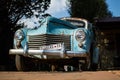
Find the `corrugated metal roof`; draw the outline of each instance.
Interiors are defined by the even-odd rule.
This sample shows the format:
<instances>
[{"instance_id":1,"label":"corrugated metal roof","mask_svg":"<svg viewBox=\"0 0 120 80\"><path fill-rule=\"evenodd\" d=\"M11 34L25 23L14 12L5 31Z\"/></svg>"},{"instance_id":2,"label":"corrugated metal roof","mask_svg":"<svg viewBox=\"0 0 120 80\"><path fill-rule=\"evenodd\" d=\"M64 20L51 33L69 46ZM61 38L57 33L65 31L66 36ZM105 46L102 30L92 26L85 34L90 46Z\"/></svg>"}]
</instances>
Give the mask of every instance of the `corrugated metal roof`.
<instances>
[{"instance_id":1,"label":"corrugated metal roof","mask_svg":"<svg viewBox=\"0 0 120 80\"><path fill-rule=\"evenodd\" d=\"M107 18L99 19L97 20L95 25L97 25L95 26L102 30L105 30L112 29L110 30L115 29L120 30L120 17L110 17L112 18L109 17Z\"/></svg>"},{"instance_id":2,"label":"corrugated metal roof","mask_svg":"<svg viewBox=\"0 0 120 80\"><path fill-rule=\"evenodd\" d=\"M97 22L120 22L120 17L106 17L108 18L99 19Z\"/></svg>"}]
</instances>

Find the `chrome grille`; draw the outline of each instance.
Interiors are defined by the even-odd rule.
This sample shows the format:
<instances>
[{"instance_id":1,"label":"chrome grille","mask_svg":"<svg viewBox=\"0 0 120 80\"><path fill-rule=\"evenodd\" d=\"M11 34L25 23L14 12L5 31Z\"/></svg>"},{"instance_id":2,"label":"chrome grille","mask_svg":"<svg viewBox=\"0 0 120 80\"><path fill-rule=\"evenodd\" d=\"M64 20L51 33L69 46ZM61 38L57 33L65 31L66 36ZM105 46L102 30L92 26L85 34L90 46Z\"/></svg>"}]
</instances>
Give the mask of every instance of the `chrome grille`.
<instances>
[{"instance_id":1,"label":"chrome grille","mask_svg":"<svg viewBox=\"0 0 120 80\"><path fill-rule=\"evenodd\" d=\"M39 49L40 46L48 45L53 44L64 43L66 51L67 50L71 50L70 40L70 36L68 35L56 35L48 34L45 34L41 35L29 35L28 38L28 43L29 49Z\"/></svg>"}]
</instances>

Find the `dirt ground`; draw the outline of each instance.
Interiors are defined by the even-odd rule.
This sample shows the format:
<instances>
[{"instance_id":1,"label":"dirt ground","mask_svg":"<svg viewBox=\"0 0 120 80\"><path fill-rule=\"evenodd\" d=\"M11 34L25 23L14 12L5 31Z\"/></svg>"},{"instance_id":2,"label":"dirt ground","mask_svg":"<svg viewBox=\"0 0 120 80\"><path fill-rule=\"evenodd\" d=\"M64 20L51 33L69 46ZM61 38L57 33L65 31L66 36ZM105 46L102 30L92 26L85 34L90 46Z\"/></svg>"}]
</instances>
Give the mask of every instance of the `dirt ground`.
<instances>
[{"instance_id":1,"label":"dirt ground","mask_svg":"<svg viewBox=\"0 0 120 80\"><path fill-rule=\"evenodd\" d=\"M111 72L116 75L120 77L120 70L115 70L117 71L108 71Z\"/></svg>"},{"instance_id":2,"label":"dirt ground","mask_svg":"<svg viewBox=\"0 0 120 80\"><path fill-rule=\"evenodd\" d=\"M85 71L83 72L0 72L0 80L120 80L120 71L101 71L89 72Z\"/></svg>"}]
</instances>

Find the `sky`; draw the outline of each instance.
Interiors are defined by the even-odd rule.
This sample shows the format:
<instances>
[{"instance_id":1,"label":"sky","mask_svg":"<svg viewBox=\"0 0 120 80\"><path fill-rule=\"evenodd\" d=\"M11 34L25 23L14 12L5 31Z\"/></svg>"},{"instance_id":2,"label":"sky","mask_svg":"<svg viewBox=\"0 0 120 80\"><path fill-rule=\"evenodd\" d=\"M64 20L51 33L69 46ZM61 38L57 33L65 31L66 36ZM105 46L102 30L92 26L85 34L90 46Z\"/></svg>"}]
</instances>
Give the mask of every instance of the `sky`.
<instances>
[{"instance_id":1,"label":"sky","mask_svg":"<svg viewBox=\"0 0 120 80\"><path fill-rule=\"evenodd\" d=\"M51 0L51 3L49 9L45 12L51 14L53 16L58 18L65 17L69 16L69 12L68 14L67 10L66 1L68 0ZM106 0L107 6L108 4L108 9L112 12L113 16L117 17L118 15L120 18L120 0Z\"/></svg>"},{"instance_id":2,"label":"sky","mask_svg":"<svg viewBox=\"0 0 120 80\"><path fill-rule=\"evenodd\" d=\"M67 0L51 0L51 3L49 9L45 12L51 14L53 16L58 18L65 17L69 16L69 13L67 11L67 5L66 7Z\"/></svg>"},{"instance_id":3,"label":"sky","mask_svg":"<svg viewBox=\"0 0 120 80\"><path fill-rule=\"evenodd\" d=\"M119 16L120 18L120 0L108 0L106 1L108 5L108 9L112 12L113 16L117 16L115 17Z\"/></svg>"}]
</instances>

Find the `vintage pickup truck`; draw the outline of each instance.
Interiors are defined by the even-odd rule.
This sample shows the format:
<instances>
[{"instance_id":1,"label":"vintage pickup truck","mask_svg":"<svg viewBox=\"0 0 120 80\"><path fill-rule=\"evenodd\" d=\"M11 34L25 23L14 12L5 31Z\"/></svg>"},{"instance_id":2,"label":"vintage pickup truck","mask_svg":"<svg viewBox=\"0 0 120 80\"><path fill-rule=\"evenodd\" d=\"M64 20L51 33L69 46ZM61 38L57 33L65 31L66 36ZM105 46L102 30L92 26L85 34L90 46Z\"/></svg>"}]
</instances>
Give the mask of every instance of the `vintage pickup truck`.
<instances>
[{"instance_id":1,"label":"vintage pickup truck","mask_svg":"<svg viewBox=\"0 0 120 80\"><path fill-rule=\"evenodd\" d=\"M76 63L78 66L74 68L76 68L85 70L88 69L96 69L97 67L99 55L96 45L95 32L94 33L95 28L93 25L86 20L81 18L60 18L62 19L55 18L51 16L48 16L41 20L40 24L39 22L39 27L38 27L31 29L25 27L17 30L15 33L14 38L14 49L10 49L9 54L11 55L15 55L15 60L17 69L20 70L27 70L28 68L32 68L31 66L35 67L37 64L37 67L41 67L40 66L39 64L42 62L50 64L54 64L59 66L64 65L69 65L76 66Z\"/></svg>"}]
</instances>

